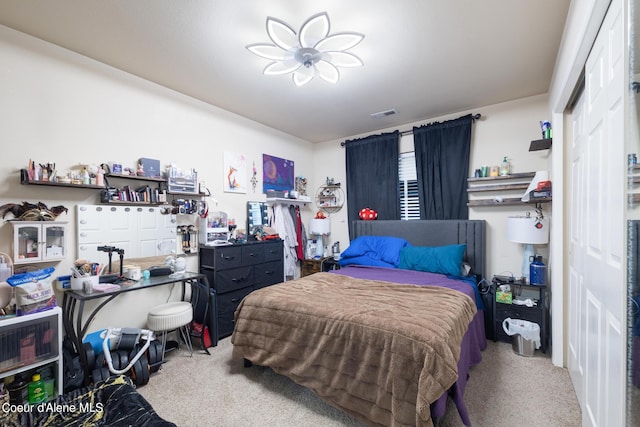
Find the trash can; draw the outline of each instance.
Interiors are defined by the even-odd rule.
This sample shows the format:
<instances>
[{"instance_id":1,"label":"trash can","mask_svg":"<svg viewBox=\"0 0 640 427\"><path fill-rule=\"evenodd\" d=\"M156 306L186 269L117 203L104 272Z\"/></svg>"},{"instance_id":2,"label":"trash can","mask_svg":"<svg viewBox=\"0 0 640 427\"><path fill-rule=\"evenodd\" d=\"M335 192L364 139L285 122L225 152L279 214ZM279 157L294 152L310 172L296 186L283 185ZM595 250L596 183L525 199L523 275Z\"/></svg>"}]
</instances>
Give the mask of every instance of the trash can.
<instances>
[{"instance_id":1,"label":"trash can","mask_svg":"<svg viewBox=\"0 0 640 427\"><path fill-rule=\"evenodd\" d=\"M512 336L512 348L515 353L522 356L529 357L534 356L536 349L540 348L541 343L540 338L540 327L537 323L519 319L506 318L503 322L503 329L507 335Z\"/></svg>"}]
</instances>

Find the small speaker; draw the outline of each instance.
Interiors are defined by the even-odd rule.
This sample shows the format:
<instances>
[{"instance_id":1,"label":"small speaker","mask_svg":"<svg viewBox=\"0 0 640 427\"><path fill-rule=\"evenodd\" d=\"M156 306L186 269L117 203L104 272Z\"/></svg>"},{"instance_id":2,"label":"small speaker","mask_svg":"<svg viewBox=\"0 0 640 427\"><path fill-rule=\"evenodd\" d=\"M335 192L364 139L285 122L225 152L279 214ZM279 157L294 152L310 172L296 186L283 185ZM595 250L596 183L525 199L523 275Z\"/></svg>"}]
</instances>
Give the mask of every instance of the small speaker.
<instances>
[{"instance_id":1,"label":"small speaker","mask_svg":"<svg viewBox=\"0 0 640 427\"><path fill-rule=\"evenodd\" d=\"M150 267L148 271L149 271L151 277L158 276L164 276L172 274L172 270L170 267L160 266L153 266L155 267Z\"/></svg>"}]
</instances>

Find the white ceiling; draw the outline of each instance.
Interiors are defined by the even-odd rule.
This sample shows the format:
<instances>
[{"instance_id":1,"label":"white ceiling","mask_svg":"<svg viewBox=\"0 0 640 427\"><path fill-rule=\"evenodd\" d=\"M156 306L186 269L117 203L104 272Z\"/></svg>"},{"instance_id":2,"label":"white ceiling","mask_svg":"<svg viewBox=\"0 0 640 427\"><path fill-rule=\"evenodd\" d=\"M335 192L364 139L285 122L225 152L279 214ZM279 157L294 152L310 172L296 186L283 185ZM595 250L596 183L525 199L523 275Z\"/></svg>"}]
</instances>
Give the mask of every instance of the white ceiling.
<instances>
[{"instance_id":1,"label":"white ceiling","mask_svg":"<svg viewBox=\"0 0 640 427\"><path fill-rule=\"evenodd\" d=\"M311 142L329 141L393 127L404 130L403 125L436 117L529 96L546 93L549 86L570 0L394 0L297 0L181 0L1 0L0 5L0 24L34 36ZM281 19L297 30L308 17L326 10L331 21L331 33L346 31L364 33L366 39L349 51L362 59L365 67L342 69L339 83L331 84L317 78L303 87L296 87L290 76L264 76L261 71L270 62L254 55L245 48L250 43L269 42L265 24L267 15ZM373 119L370 114L395 108L396 115Z\"/></svg>"}]
</instances>

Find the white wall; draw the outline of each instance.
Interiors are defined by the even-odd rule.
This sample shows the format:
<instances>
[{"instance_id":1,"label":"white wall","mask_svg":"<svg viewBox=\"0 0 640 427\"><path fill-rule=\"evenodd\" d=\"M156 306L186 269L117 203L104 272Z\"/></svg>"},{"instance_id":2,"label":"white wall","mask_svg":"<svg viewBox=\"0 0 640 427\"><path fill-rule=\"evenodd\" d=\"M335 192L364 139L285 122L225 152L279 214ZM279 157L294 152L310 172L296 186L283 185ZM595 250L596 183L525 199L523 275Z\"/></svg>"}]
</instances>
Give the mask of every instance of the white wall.
<instances>
[{"instance_id":1,"label":"white wall","mask_svg":"<svg viewBox=\"0 0 640 427\"><path fill-rule=\"evenodd\" d=\"M56 264L56 275L67 275L76 255L75 204L98 204L99 191L93 190L19 185L19 172L31 158L38 163L54 162L59 170L65 172L81 165L116 161L133 168L140 157L158 158L163 166L174 161L180 168L195 168L220 204L211 210L224 210L242 226L246 221L246 200L265 200L262 191L262 153L294 160L296 175L311 176L313 167L311 144L133 76L71 52L7 28L0 27L0 204L41 201L50 206L61 204L70 208L69 213L58 218L68 222L68 243L71 253L64 261ZM144 325L147 308L168 298L170 290L168 286L146 291L124 294L108 305L95 322L94 328ZM254 160L258 168L259 185L254 193L249 183L247 194L224 193L223 188L223 151L246 154L249 164L248 175ZM11 225L2 221L0 225L0 252L11 253ZM194 255L189 261L190 269L197 270L197 259Z\"/></svg>"},{"instance_id":2,"label":"white wall","mask_svg":"<svg viewBox=\"0 0 640 427\"><path fill-rule=\"evenodd\" d=\"M482 113L482 118L473 125L469 176L473 176L473 171L483 165L498 165L504 156L508 156L512 165L512 173L530 172L549 168L550 150L528 152L530 142L541 137L539 121L549 119L546 94L532 97L489 106L480 107L473 110L430 119L404 126L400 131L409 130L414 126L456 118L469 113ZM523 205L522 206L476 207L470 209L470 219L484 219L488 221L487 238L487 266L488 278L495 274L511 271L518 276L521 269L522 246L506 240L506 221L508 216L523 215L527 211L533 211L533 206ZM345 185L345 159L344 148L340 146L342 139L314 145L313 150L315 165L314 181L319 184L328 176ZM347 206L331 217L331 242L340 241L342 251L348 246ZM404 136L401 142L401 151L413 151L412 136ZM542 246L539 250L547 260L548 250ZM544 205L545 216L550 214L551 205ZM389 132L396 129L387 128L375 133ZM346 139L360 138L368 135L357 135Z\"/></svg>"},{"instance_id":3,"label":"white wall","mask_svg":"<svg viewBox=\"0 0 640 427\"><path fill-rule=\"evenodd\" d=\"M307 192L313 197L318 187L328 176L345 185L344 152L339 140L314 145L206 104L0 25L0 94L0 138L2 142L0 163L0 204L26 200L73 207L77 204L95 204L99 200L97 191L19 185L18 169L25 167L30 158L40 163L55 162L60 170L67 170L83 164L117 161L133 166L139 157L158 158L164 164L175 162L181 167L196 168L219 203L217 209L225 211L241 225L246 222L245 203L249 200L264 200L260 182L254 194L250 184L247 194L223 193L222 153L226 150L246 154L250 165L255 159L261 179L261 157L263 153L294 160L297 174L308 178ZM539 120L548 119L547 96L541 95L533 97L428 119L405 126L403 130L426 123L451 119L469 113L481 113L483 117L474 124L469 176L481 165L497 165L505 155L511 159L513 172L525 172L548 168L548 151L528 153L529 142L540 137ZM508 242L504 232L507 216L524 214L525 207L485 207L470 209L470 218L488 220L488 275L519 270L522 250L518 245ZM143 326L147 310L140 306L141 298L148 307L169 298L169 287L121 295L95 320L94 329L110 326ZM348 245L347 207L332 215L332 231L329 244L340 240L343 251ZM57 266L57 274L66 274L75 257L75 215L72 210L59 219L69 221L68 229L72 254ZM11 227L5 223L0 225L0 251L10 253ZM315 214L315 208L302 208L304 224ZM402 151L412 150L411 136L402 139ZM197 260L192 256L189 265L192 270L197 269ZM367 135L356 135L345 139L359 138Z\"/></svg>"}]
</instances>

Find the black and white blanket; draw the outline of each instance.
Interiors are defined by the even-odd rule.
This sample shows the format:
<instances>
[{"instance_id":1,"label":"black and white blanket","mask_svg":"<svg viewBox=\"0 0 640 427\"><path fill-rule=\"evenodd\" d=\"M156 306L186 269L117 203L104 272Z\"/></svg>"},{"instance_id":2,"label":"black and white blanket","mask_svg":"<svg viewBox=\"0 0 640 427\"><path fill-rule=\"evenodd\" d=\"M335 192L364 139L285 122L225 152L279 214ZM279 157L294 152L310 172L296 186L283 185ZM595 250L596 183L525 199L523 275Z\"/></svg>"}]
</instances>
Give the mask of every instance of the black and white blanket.
<instances>
[{"instance_id":1,"label":"black and white blanket","mask_svg":"<svg viewBox=\"0 0 640 427\"><path fill-rule=\"evenodd\" d=\"M82 388L66 393L51 401L44 403L10 411L0 411L0 425L9 427L54 426L76 427L117 426L176 427L175 424L164 420L156 413L148 402L136 390L132 380L125 375L110 377L106 380L89 387Z\"/></svg>"}]
</instances>

